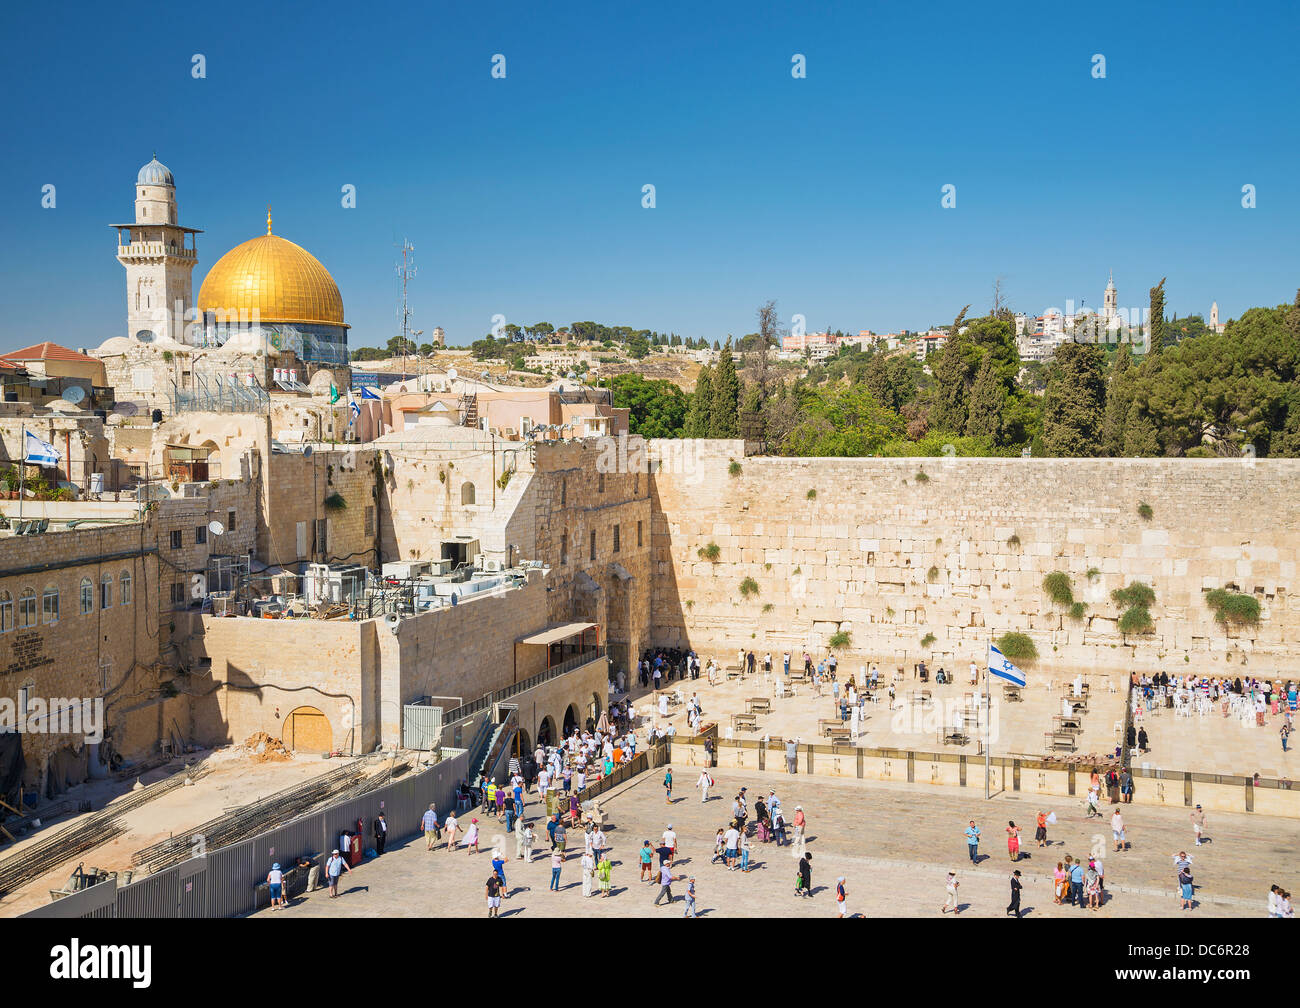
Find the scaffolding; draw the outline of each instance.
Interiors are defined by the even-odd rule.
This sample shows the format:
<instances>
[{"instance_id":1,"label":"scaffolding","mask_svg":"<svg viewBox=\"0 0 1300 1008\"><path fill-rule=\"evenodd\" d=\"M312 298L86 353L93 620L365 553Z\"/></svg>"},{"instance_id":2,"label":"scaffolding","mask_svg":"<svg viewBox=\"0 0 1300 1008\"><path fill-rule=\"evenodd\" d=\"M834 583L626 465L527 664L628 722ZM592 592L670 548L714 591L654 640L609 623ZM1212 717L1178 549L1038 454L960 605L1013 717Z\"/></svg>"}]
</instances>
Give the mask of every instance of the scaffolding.
<instances>
[{"instance_id":1,"label":"scaffolding","mask_svg":"<svg viewBox=\"0 0 1300 1008\"><path fill-rule=\"evenodd\" d=\"M171 385L170 400L173 414L188 412L247 413L268 413L270 408L270 394L258 383L255 375L248 375L246 381L242 382L234 375L197 371L191 374L192 388L180 388L173 379Z\"/></svg>"}]
</instances>

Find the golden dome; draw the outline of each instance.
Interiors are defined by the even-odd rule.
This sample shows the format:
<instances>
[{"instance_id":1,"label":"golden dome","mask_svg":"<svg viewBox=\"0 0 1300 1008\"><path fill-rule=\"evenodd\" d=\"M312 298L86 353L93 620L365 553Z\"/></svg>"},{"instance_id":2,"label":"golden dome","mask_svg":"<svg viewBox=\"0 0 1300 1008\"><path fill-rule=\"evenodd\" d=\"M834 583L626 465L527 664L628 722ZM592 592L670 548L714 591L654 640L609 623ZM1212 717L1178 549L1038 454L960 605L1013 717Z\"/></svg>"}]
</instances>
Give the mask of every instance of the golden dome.
<instances>
[{"instance_id":1,"label":"golden dome","mask_svg":"<svg viewBox=\"0 0 1300 1008\"><path fill-rule=\"evenodd\" d=\"M213 265L202 283L197 302L199 312L224 312L230 320L258 318L261 322L338 325L345 326L343 305L339 289L330 274L316 258L296 244L271 233L271 220L268 212L267 234L247 241L230 250Z\"/></svg>"}]
</instances>

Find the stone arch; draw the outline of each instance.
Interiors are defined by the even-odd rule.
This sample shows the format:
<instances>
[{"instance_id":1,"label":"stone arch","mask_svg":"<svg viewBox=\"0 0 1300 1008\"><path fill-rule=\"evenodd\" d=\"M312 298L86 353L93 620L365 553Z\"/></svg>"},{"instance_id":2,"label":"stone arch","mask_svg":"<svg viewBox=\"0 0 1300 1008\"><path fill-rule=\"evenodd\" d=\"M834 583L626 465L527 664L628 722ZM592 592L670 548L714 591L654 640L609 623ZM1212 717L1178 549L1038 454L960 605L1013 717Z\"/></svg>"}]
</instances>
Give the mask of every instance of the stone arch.
<instances>
[{"instance_id":1,"label":"stone arch","mask_svg":"<svg viewBox=\"0 0 1300 1008\"><path fill-rule=\"evenodd\" d=\"M593 691L591 703L589 705L589 711L590 717L597 722L601 716L603 710L603 706L601 698L598 692Z\"/></svg>"},{"instance_id":2,"label":"stone arch","mask_svg":"<svg viewBox=\"0 0 1300 1008\"><path fill-rule=\"evenodd\" d=\"M551 716L547 715L543 717L538 729L537 740L538 744L546 747L555 746L558 742L558 738L555 721Z\"/></svg>"},{"instance_id":3,"label":"stone arch","mask_svg":"<svg viewBox=\"0 0 1300 1008\"><path fill-rule=\"evenodd\" d=\"M292 710L285 719L282 740L291 751L328 752L333 749L332 729L328 719L318 708L307 706L302 706Z\"/></svg>"},{"instance_id":4,"label":"stone arch","mask_svg":"<svg viewBox=\"0 0 1300 1008\"><path fill-rule=\"evenodd\" d=\"M580 724L580 715L575 705L571 704L567 708L564 715L562 737L567 739Z\"/></svg>"},{"instance_id":5,"label":"stone arch","mask_svg":"<svg viewBox=\"0 0 1300 1008\"><path fill-rule=\"evenodd\" d=\"M476 489L474 483L467 481L461 484L461 505L474 505L476 502Z\"/></svg>"}]
</instances>

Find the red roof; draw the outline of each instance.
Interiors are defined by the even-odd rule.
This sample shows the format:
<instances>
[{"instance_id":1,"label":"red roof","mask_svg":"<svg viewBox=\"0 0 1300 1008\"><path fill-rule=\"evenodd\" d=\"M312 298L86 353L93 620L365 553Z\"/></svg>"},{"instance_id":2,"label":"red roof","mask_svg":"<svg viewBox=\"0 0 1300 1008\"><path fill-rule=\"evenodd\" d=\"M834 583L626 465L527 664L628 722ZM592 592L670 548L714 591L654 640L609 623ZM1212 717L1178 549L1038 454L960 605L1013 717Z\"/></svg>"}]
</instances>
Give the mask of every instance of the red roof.
<instances>
[{"instance_id":1,"label":"red roof","mask_svg":"<svg viewBox=\"0 0 1300 1008\"><path fill-rule=\"evenodd\" d=\"M78 361L93 361L97 359L49 341L45 341L4 355L0 359L12 361L49 360Z\"/></svg>"}]
</instances>

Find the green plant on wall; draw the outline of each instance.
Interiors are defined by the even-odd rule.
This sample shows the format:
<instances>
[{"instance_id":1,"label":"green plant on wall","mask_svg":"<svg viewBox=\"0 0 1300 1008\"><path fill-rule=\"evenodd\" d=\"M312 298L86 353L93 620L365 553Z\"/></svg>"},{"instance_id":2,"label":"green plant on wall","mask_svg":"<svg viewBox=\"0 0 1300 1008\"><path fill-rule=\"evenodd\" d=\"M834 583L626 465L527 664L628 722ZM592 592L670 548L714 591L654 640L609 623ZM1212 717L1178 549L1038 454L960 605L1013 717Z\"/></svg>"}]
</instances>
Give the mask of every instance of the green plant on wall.
<instances>
[{"instance_id":1,"label":"green plant on wall","mask_svg":"<svg viewBox=\"0 0 1300 1008\"><path fill-rule=\"evenodd\" d=\"M1238 627L1259 625L1261 617L1261 605L1253 595L1234 592L1219 587L1206 593L1206 603L1215 613L1215 620L1228 626Z\"/></svg>"},{"instance_id":2,"label":"green plant on wall","mask_svg":"<svg viewBox=\"0 0 1300 1008\"><path fill-rule=\"evenodd\" d=\"M1153 518L1153 509L1147 502L1142 502L1138 504L1137 513L1142 520L1149 521Z\"/></svg>"},{"instance_id":3,"label":"green plant on wall","mask_svg":"<svg viewBox=\"0 0 1300 1008\"><path fill-rule=\"evenodd\" d=\"M1091 567L1086 571L1086 576L1089 581L1091 581L1100 576L1100 570L1096 567Z\"/></svg>"},{"instance_id":4,"label":"green plant on wall","mask_svg":"<svg viewBox=\"0 0 1300 1008\"><path fill-rule=\"evenodd\" d=\"M927 573L927 581L933 582L937 580L940 572L938 566L931 566Z\"/></svg>"},{"instance_id":5,"label":"green plant on wall","mask_svg":"<svg viewBox=\"0 0 1300 1008\"><path fill-rule=\"evenodd\" d=\"M746 599L759 594L759 587L756 581L751 577L748 576L741 581L739 588L740 594Z\"/></svg>"},{"instance_id":6,"label":"green plant on wall","mask_svg":"<svg viewBox=\"0 0 1300 1008\"><path fill-rule=\"evenodd\" d=\"M1014 662L1029 662L1038 658L1038 653L1035 643L1028 635L1017 632L1005 632L995 642L998 649L1007 658Z\"/></svg>"},{"instance_id":7,"label":"green plant on wall","mask_svg":"<svg viewBox=\"0 0 1300 1008\"><path fill-rule=\"evenodd\" d=\"M1043 590L1054 603L1064 606L1069 606L1073 604L1072 579L1064 572L1058 570L1050 572L1043 580Z\"/></svg>"},{"instance_id":8,"label":"green plant on wall","mask_svg":"<svg viewBox=\"0 0 1300 1008\"><path fill-rule=\"evenodd\" d=\"M937 638L933 633L928 632L921 638L920 645L922 649L929 649L935 642Z\"/></svg>"},{"instance_id":9,"label":"green plant on wall","mask_svg":"<svg viewBox=\"0 0 1300 1008\"><path fill-rule=\"evenodd\" d=\"M327 510L342 510L347 507L345 499L337 492L333 492L324 499L324 505Z\"/></svg>"},{"instance_id":10,"label":"green plant on wall","mask_svg":"<svg viewBox=\"0 0 1300 1008\"><path fill-rule=\"evenodd\" d=\"M1070 618L1076 621L1082 620L1085 615L1087 607L1086 603L1080 601L1076 601L1070 606L1069 613Z\"/></svg>"},{"instance_id":11,"label":"green plant on wall","mask_svg":"<svg viewBox=\"0 0 1300 1008\"><path fill-rule=\"evenodd\" d=\"M1114 590L1111 594L1112 600L1124 611L1118 620L1118 628L1122 635L1139 634L1150 634L1154 632L1154 625L1149 611L1155 600L1155 592L1150 586L1140 582L1134 581L1124 588Z\"/></svg>"},{"instance_id":12,"label":"green plant on wall","mask_svg":"<svg viewBox=\"0 0 1300 1008\"><path fill-rule=\"evenodd\" d=\"M715 563L720 559L720 547L715 543L711 542L705 546L701 548L697 551L700 559Z\"/></svg>"},{"instance_id":13,"label":"green plant on wall","mask_svg":"<svg viewBox=\"0 0 1300 1008\"><path fill-rule=\"evenodd\" d=\"M838 630L828 638L828 646L832 649L841 649L849 647L851 643L851 635L849 631L842 630Z\"/></svg>"},{"instance_id":14,"label":"green plant on wall","mask_svg":"<svg viewBox=\"0 0 1300 1008\"><path fill-rule=\"evenodd\" d=\"M1007 545L1010 547L1018 547L1022 544L1018 534L1013 533L1007 540Z\"/></svg>"},{"instance_id":15,"label":"green plant on wall","mask_svg":"<svg viewBox=\"0 0 1300 1008\"><path fill-rule=\"evenodd\" d=\"M503 472L497 480L498 487L503 490L507 487L513 474L513 470L508 470Z\"/></svg>"},{"instance_id":16,"label":"green plant on wall","mask_svg":"<svg viewBox=\"0 0 1300 1008\"><path fill-rule=\"evenodd\" d=\"M728 467L728 471L731 476L736 477L740 476L743 471L742 465L738 462L733 460Z\"/></svg>"},{"instance_id":17,"label":"green plant on wall","mask_svg":"<svg viewBox=\"0 0 1300 1008\"><path fill-rule=\"evenodd\" d=\"M922 469L914 475L915 482L919 484L924 484L930 482L930 477Z\"/></svg>"},{"instance_id":18,"label":"green plant on wall","mask_svg":"<svg viewBox=\"0 0 1300 1008\"><path fill-rule=\"evenodd\" d=\"M767 614L774 610L774 605L770 603L765 603L762 608L762 613Z\"/></svg>"},{"instance_id":19,"label":"green plant on wall","mask_svg":"<svg viewBox=\"0 0 1300 1008\"><path fill-rule=\"evenodd\" d=\"M817 496L817 490L810 488L805 495L808 500L815 500Z\"/></svg>"}]
</instances>

